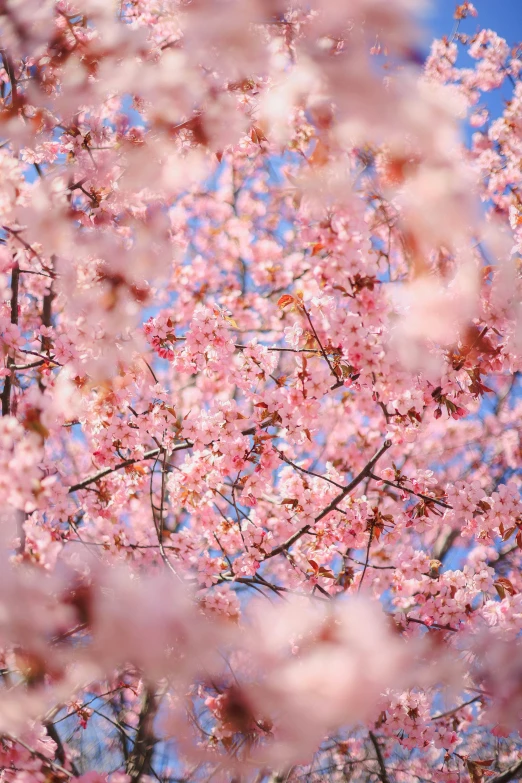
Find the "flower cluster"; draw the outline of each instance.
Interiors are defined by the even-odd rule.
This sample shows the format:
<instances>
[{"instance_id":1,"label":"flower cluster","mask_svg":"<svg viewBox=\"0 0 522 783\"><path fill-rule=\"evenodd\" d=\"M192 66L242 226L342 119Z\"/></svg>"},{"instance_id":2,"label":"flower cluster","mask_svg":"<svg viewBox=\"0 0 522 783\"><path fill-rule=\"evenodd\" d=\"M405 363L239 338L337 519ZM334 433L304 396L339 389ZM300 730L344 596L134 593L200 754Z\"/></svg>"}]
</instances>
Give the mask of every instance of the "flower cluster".
<instances>
[{"instance_id":1,"label":"flower cluster","mask_svg":"<svg viewBox=\"0 0 522 783\"><path fill-rule=\"evenodd\" d=\"M481 26L471 2L457 4L452 34L434 42L425 63L418 53L423 41L413 0L197 0L134 0L128 2L12 0L0 5L0 403L0 782L71 781L86 783L143 783L154 780L310 781L478 783L487 777L505 782L520 773L522 586L522 304L522 59L520 47Z\"/></svg>"}]
</instances>

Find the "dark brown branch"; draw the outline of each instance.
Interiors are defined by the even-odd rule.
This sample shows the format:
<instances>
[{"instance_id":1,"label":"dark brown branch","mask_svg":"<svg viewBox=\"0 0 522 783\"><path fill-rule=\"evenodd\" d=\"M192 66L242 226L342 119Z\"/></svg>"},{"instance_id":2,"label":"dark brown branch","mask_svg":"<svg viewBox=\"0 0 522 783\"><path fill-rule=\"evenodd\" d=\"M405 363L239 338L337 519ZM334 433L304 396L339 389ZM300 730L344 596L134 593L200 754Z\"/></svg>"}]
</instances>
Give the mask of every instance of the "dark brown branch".
<instances>
[{"instance_id":1,"label":"dark brown branch","mask_svg":"<svg viewBox=\"0 0 522 783\"><path fill-rule=\"evenodd\" d=\"M43 327L50 327L52 324L52 305L55 295L53 289L53 284L54 280L52 280L48 291L43 297L41 322ZM49 351L50 345L49 337L41 336L41 352L44 353ZM39 379L39 386L41 391L45 390L41 379Z\"/></svg>"},{"instance_id":2,"label":"dark brown branch","mask_svg":"<svg viewBox=\"0 0 522 783\"><path fill-rule=\"evenodd\" d=\"M453 529L440 540L436 543L433 554L433 558L442 562L443 562L446 556L451 549L454 543L460 534L460 530Z\"/></svg>"},{"instance_id":3,"label":"dark brown branch","mask_svg":"<svg viewBox=\"0 0 522 783\"><path fill-rule=\"evenodd\" d=\"M418 493L400 484L390 481L371 473L370 477L375 480L397 489L402 490L409 494L420 498L429 503L437 504L444 508L451 510L454 508L451 505L435 497L429 496L422 493Z\"/></svg>"},{"instance_id":4,"label":"dark brown branch","mask_svg":"<svg viewBox=\"0 0 522 783\"><path fill-rule=\"evenodd\" d=\"M315 522L319 521L329 513L337 508L338 504L366 478L370 475L374 466L377 462L392 445L392 441L386 440L383 445L360 472L332 501L316 518Z\"/></svg>"},{"instance_id":5,"label":"dark brown branch","mask_svg":"<svg viewBox=\"0 0 522 783\"><path fill-rule=\"evenodd\" d=\"M522 759L510 767L494 777L489 779L489 783L507 783L512 780L519 779L522 774Z\"/></svg>"},{"instance_id":6,"label":"dark brown branch","mask_svg":"<svg viewBox=\"0 0 522 783\"><path fill-rule=\"evenodd\" d=\"M56 743L57 747L56 756L62 766L66 763L65 749L60 736L52 721L48 721L44 723L48 736ZM69 761L72 772L75 776L79 776L80 773L73 761Z\"/></svg>"},{"instance_id":7,"label":"dark brown branch","mask_svg":"<svg viewBox=\"0 0 522 783\"><path fill-rule=\"evenodd\" d=\"M374 747L376 754L380 772L379 773L379 777L382 783L389 783L389 781L383 755L378 740L371 730L369 734L370 739Z\"/></svg>"},{"instance_id":8,"label":"dark brown branch","mask_svg":"<svg viewBox=\"0 0 522 783\"><path fill-rule=\"evenodd\" d=\"M433 721L436 721L444 719L455 714L466 707L483 699L483 695L478 695L454 708L447 711L434 716L430 719Z\"/></svg>"},{"instance_id":9,"label":"dark brown branch","mask_svg":"<svg viewBox=\"0 0 522 783\"><path fill-rule=\"evenodd\" d=\"M336 382L342 384L339 377L335 371L333 366L331 363L326 351L323 346L320 340L311 318L305 306L301 302L302 307L313 333L315 339L319 346L321 354L322 354Z\"/></svg>"},{"instance_id":10,"label":"dark brown branch","mask_svg":"<svg viewBox=\"0 0 522 783\"><path fill-rule=\"evenodd\" d=\"M146 452L142 457L125 460L112 467L107 467L88 477L82 481L72 485L67 492L71 493L84 488L106 476L122 468L128 467L139 462L157 457L161 450L158 448Z\"/></svg>"},{"instance_id":11,"label":"dark brown branch","mask_svg":"<svg viewBox=\"0 0 522 783\"><path fill-rule=\"evenodd\" d=\"M12 324L18 324L18 305L19 283L19 268L17 263L12 269L11 280L10 320ZM3 390L1 395L2 401L2 416L9 415L11 410L11 400L12 376L11 373L5 377ZM7 358L7 369L11 370L12 365L14 365L14 360L10 357Z\"/></svg>"},{"instance_id":12,"label":"dark brown branch","mask_svg":"<svg viewBox=\"0 0 522 783\"><path fill-rule=\"evenodd\" d=\"M42 325L48 327L52 326L52 302L55 296L53 289L53 281L52 281L48 291L43 297L42 316ZM46 339L42 338L42 342Z\"/></svg>"},{"instance_id":13,"label":"dark brown branch","mask_svg":"<svg viewBox=\"0 0 522 783\"><path fill-rule=\"evenodd\" d=\"M138 721L137 731L133 748L129 756L126 766L126 771L130 778L132 783L139 783L143 775L149 772L156 741L153 725L159 707L160 699L151 687L146 687L144 693L143 700Z\"/></svg>"},{"instance_id":14,"label":"dark brown branch","mask_svg":"<svg viewBox=\"0 0 522 783\"><path fill-rule=\"evenodd\" d=\"M15 77L14 68L11 58L7 55L5 51L2 51L1 53L4 66L10 81L11 87L11 106L18 109L19 103L19 99L17 87L17 81Z\"/></svg>"},{"instance_id":15,"label":"dark brown branch","mask_svg":"<svg viewBox=\"0 0 522 783\"><path fill-rule=\"evenodd\" d=\"M64 775L69 779L73 778L73 774L58 763L50 759L42 753L30 746L13 734L8 734L7 737L12 741L20 745L35 757L41 760L45 766L52 770L56 770Z\"/></svg>"},{"instance_id":16,"label":"dark brown branch","mask_svg":"<svg viewBox=\"0 0 522 783\"><path fill-rule=\"evenodd\" d=\"M315 519L313 523L317 523L331 512L337 509L339 503L365 479L369 476L373 468L377 462L382 456L392 445L391 441L386 440L383 445L356 477L323 509ZM273 557L289 549L294 543L311 529L311 525L307 524L300 529L283 543L273 549L266 555L264 559Z\"/></svg>"},{"instance_id":17,"label":"dark brown branch","mask_svg":"<svg viewBox=\"0 0 522 783\"><path fill-rule=\"evenodd\" d=\"M326 476L322 475L301 467L293 462L289 459L280 451L274 447L274 450L278 455L280 459L292 467L296 470L300 472L323 480L335 486L340 489L344 489L344 487Z\"/></svg>"},{"instance_id":18,"label":"dark brown branch","mask_svg":"<svg viewBox=\"0 0 522 783\"><path fill-rule=\"evenodd\" d=\"M23 245L24 248L34 257L40 262L44 270L49 271L42 258L36 250L25 240L23 238L20 234L21 230L19 229L13 229L8 226L4 225L1 227L10 234L13 238ZM25 270L19 270L25 273L41 274L43 273L23 269ZM50 273L49 277L54 277L54 275Z\"/></svg>"},{"instance_id":19,"label":"dark brown branch","mask_svg":"<svg viewBox=\"0 0 522 783\"><path fill-rule=\"evenodd\" d=\"M413 622L422 625L428 629L444 630L446 631L457 632L457 629L449 625L442 625L437 623L433 623L429 624L427 622L420 619L407 616L406 619L407 622Z\"/></svg>"},{"instance_id":20,"label":"dark brown branch","mask_svg":"<svg viewBox=\"0 0 522 783\"><path fill-rule=\"evenodd\" d=\"M371 546L373 541L375 522L372 520L370 529L368 542L366 554L364 565L361 577L358 588L358 592L360 592L362 588L363 583L369 564Z\"/></svg>"},{"instance_id":21,"label":"dark brown branch","mask_svg":"<svg viewBox=\"0 0 522 783\"><path fill-rule=\"evenodd\" d=\"M113 467L108 467L103 469L81 481L73 485L68 489L69 493L85 488L91 484L112 473L122 468L128 467L136 463L147 460L156 458L164 450L159 447L146 452L142 457L125 459ZM192 448L193 444L189 441L175 446L168 451L171 454L180 450ZM246 435L255 434L256 426L243 430L241 434ZM269 422L264 422L260 427L265 427L270 426Z\"/></svg>"},{"instance_id":22,"label":"dark brown branch","mask_svg":"<svg viewBox=\"0 0 522 783\"><path fill-rule=\"evenodd\" d=\"M298 354L303 353L320 356L323 354L319 348L305 349L292 348L282 347L278 347L262 345L264 349L271 352L290 353L294 353ZM252 346L240 344L235 344L235 348L239 350L245 350ZM178 341L185 338L177 338Z\"/></svg>"},{"instance_id":23,"label":"dark brown branch","mask_svg":"<svg viewBox=\"0 0 522 783\"><path fill-rule=\"evenodd\" d=\"M55 364L51 359L47 360L42 359L31 363L19 365L12 365L11 369L18 372L43 366L45 364Z\"/></svg>"}]
</instances>

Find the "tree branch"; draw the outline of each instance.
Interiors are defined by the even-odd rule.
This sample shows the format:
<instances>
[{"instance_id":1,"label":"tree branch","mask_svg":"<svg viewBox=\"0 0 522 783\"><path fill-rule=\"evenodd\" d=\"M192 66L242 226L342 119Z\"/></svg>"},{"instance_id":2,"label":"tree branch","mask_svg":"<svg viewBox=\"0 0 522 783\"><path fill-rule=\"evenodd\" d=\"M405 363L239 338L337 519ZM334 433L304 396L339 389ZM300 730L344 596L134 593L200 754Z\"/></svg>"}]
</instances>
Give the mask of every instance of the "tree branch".
<instances>
[{"instance_id":1,"label":"tree branch","mask_svg":"<svg viewBox=\"0 0 522 783\"><path fill-rule=\"evenodd\" d=\"M522 774L522 759L493 778L489 778L489 783L507 783L512 780L519 779Z\"/></svg>"},{"instance_id":2,"label":"tree branch","mask_svg":"<svg viewBox=\"0 0 522 783\"><path fill-rule=\"evenodd\" d=\"M73 774L58 763L49 758L39 751L30 746L13 734L7 734L6 736L12 741L20 745L35 757L41 760L49 769L58 771L64 775L69 779L73 778Z\"/></svg>"},{"instance_id":3,"label":"tree branch","mask_svg":"<svg viewBox=\"0 0 522 783\"><path fill-rule=\"evenodd\" d=\"M65 764L66 760L65 748L58 732L52 721L46 721L44 725L48 735L57 745L56 757L62 766ZM75 776L79 776L80 773L72 760L69 760L72 772Z\"/></svg>"},{"instance_id":4,"label":"tree branch","mask_svg":"<svg viewBox=\"0 0 522 783\"><path fill-rule=\"evenodd\" d=\"M371 478L384 484L395 488L422 499L428 503L432 503L447 509L452 510L453 508L451 505L435 497L416 492L400 484L387 480L372 473L369 473Z\"/></svg>"},{"instance_id":5,"label":"tree branch","mask_svg":"<svg viewBox=\"0 0 522 783\"><path fill-rule=\"evenodd\" d=\"M374 747L376 754L380 772L379 776L382 783L389 783L389 780L386 768L385 766L383 754L377 739L373 732L369 730L369 736L372 743Z\"/></svg>"},{"instance_id":6,"label":"tree branch","mask_svg":"<svg viewBox=\"0 0 522 783\"><path fill-rule=\"evenodd\" d=\"M141 457L124 460L113 467L108 467L103 469L70 487L68 492L71 493L84 488L106 476L122 468L128 467L136 463L147 460L157 458L159 454L163 451L163 448L158 447L147 452ZM172 454L180 450L188 449L193 447L193 443L189 441L175 446L167 453ZM241 435L250 435L256 433L256 426L241 431ZM261 423L261 427L270 426L270 422Z\"/></svg>"},{"instance_id":7,"label":"tree branch","mask_svg":"<svg viewBox=\"0 0 522 783\"><path fill-rule=\"evenodd\" d=\"M68 492L71 493L84 488L106 476L122 468L128 467L139 462L156 458L163 449L157 448L147 452L141 457L128 459L123 461L112 467L105 468L90 476L78 483L73 485L69 488ZM185 443L173 447L168 453L173 453L180 450L191 448L193 444Z\"/></svg>"},{"instance_id":8,"label":"tree branch","mask_svg":"<svg viewBox=\"0 0 522 783\"><path fill-rule=\"evenodd\" d=\"M10 320L12 324L18 324L18 304L19 282L19 267L17 263L12 269L11 280ZM3 390L1 395L2 401L2 416L9 415L11 411L11 399L12 377L11 373L5 377ZM7 369L11 370L12 365L15 363L13 358L8 357L7 362Z\"/></svg>"},{"instance_id":9,"label":"tree branch","mask_svg":"<svg viewBox=\"0 0 522 783\"><path fill-rule=\"evenodd\" d=\"M144 690L144 695L139 717L136 735L133 748L129 756L126 767L126 771L130 778L132 783L139 783L143 775L149 772L156 741L153 729L153 725L159 706L161 700L161 696L157 696L155 690L148 685Z\"/></svg>"},{"instance_id":10,"label":"tree branch","mask_svg":"<svg viewBox=\"0 0 522 783\"><path fill-rule=\"evenodd\" d=\"M14 108L18 108L19 104L19 99L17 87L17 81L15 76L14 67L13 63L10 57L2 50L1 54L5 69L9 78L11 87L11 106Z\"/></svg>"},{"instance_id":11,"label":"tree branch","mask_svg":"<svg viewBox=\"0 0 522 783\"><path fill-rule=\"evenodd\" d=\"M326 516L332 511L336 509L340 502L367 477L369 476L374 466L382 456L392 445L391 441L386 440L383 445L362 470L326 507L315 519L314 523L318 522ZM277 555L291 547L294 543L311 529L311 525L307 524L300 529L283 543L273 549L265 556L264 560L268 559Z\"/></svg>"},{"instance_id":12,"label":"tree branch","mask_svg":"<svg viewBox=\"0 0 522 783\"><path fill-rule=\"evenodd\" d=\"M369 564L370 552L373 539L375 524L372 520L369 534L369 538L367 546L366 556L362 573L358 588L358 593L361 591L363 583Z\"/></svg>"}]
</instances>

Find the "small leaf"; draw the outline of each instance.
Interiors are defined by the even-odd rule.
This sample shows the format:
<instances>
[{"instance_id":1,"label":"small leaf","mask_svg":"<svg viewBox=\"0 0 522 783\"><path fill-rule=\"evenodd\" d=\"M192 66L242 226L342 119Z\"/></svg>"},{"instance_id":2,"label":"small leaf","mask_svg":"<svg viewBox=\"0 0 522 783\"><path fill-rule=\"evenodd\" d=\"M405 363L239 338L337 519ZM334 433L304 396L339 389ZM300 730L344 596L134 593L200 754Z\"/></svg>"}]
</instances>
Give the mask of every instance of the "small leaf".
<instances>
[{"instance_id":1,"label":"small leaf","mask_svg":"<svg viewBox=\"0 0 522 783\"><path fill-rule=\"evenodd\" d=\"M503 541L505 541L509 539L517 528L515 527L517 526L513 526L503 531L502 536Z\"/></svg>"},{"instance_id":2,"label":"small leaf","mask_svg":"<svg viewBox=\"0 0 522 783\"><path fill-rule=\"evenodd\" d=\"M503 590L511 595L515 595L518 591L516 589L510 581L510 580L504 577L500 577L495 581L495 586L500 585L503 589Z\"/></svg>"},{"instance_id":3,"label":"small leaf","mask_svg":"<svg viewBox=\"0 0 522 783\"><path fill-rule=\"evenodd\" d=\"M329 150L327 145L320 139L318 139L314 150L308 161L312 167L322 167L326 165L329 161Z\"/></svg>"},{"instance_id":4,"label":"small leaf","mask_svg":"<svg viewBox=\"0 0 522 783\"><path fill-rule=\"evenodd\" d=\"M330 570L322 566L318 568L318 574L323 577L331 579L335 579L336 577L334 573Z\"/></svg>"},{"instance_id":5,"label":"small leaf","mask_svg":"<svg viewBox=\"0 0 522 783\"><path fill-rule=\"evenodd\" d=\"M239 328L237 323L232 317L225 315L224 318L225 321L230 324L233 328L237 329Z\"/></svg>"},{"instance_id":6,"label":"small leaf","mask_svg":"<svg viewBox=\"0 0 522 783\"><path fill-rule=\"evenodd\" d=\"M504 599L506 594L503 586L497 582L494 583L495 590L496 588L497 593L501 599L502 600Z\"/></svg>"},{"instance_id":7,"label":"small leaf","mask_svg":"<svg viewBox=\"0 0 522 783\"><path fill-rule=\"evenodd\" d=\"M281 296L277 303L278 307L282 309L283 309L287 306L294 303L294 297L290 295L286 294L282 296Z\"/></svg>"}]
</instances>

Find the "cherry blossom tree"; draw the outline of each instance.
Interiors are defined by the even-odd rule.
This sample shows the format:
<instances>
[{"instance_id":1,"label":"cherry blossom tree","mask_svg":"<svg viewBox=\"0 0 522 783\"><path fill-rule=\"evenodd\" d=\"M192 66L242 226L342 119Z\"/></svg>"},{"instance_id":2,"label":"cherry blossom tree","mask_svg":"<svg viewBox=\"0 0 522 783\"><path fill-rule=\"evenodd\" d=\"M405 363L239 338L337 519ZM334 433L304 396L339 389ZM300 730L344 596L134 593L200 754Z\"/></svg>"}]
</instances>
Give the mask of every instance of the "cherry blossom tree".
<instances>
[{"instance_id":1,"label":"cherry blossom tree","mask_svg":"<svg viewBox=\"0 0 522 783\"><path fill-rule=\"evenodd\" d=\"M0 421L0 780L6 783L146 783L251 782L505 783L522 776L522 447L519 424L522 413L522 49L482 26L471 2L456 6L453 31L425 51L421 2L404 0L7 0L0 5L0 243L2 417Z\"/></svg>"}]
</instances>

